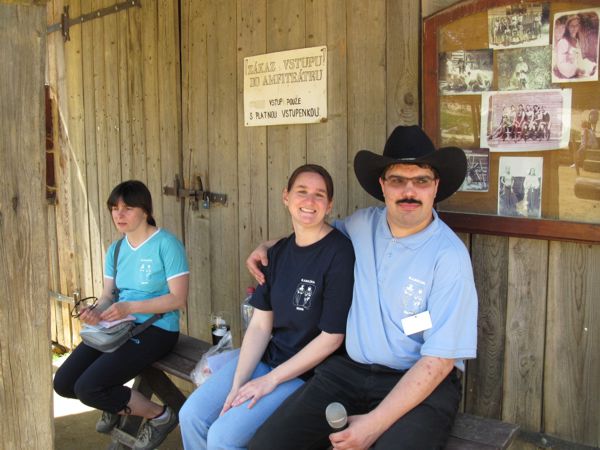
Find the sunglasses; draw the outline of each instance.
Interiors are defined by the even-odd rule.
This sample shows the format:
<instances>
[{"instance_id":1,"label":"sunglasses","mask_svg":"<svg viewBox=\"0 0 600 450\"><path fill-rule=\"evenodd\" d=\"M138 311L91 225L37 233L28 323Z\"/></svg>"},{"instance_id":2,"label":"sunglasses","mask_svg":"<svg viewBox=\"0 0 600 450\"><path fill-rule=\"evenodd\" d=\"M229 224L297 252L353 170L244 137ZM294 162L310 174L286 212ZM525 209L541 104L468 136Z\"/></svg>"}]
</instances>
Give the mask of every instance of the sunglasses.
<instances>
[{"instance_id":1,"label":"sunglasses","mask_svg":"<svg viewBox=\"0 0 600 450\"><path fill-rule=\"evenodd\" d=\"M98 299L94 296L89 296L91 297L86 297L79 300L75 302L73 307L70 312L71 318L79 318L83 310L92 310L97 307L98 303Z\"/></svg>"}]
</instances>

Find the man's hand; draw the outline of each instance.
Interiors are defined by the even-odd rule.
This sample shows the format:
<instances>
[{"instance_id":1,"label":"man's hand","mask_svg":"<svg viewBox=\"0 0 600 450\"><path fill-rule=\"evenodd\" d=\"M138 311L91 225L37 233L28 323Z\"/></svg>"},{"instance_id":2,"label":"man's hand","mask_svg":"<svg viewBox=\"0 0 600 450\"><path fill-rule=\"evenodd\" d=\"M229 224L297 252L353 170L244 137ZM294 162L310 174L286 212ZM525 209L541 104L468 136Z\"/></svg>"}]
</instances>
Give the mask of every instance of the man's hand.
<instances>
[{"instance_id":1,"label":"man's hand","mask_svg":"<svg viewBox=\"0 0 600 450\"><path fill-rule=\"evenodd\" d=\"M268 264L267 251L269 247L262 243L250 254L246 261L246 265L250 273L256 280L259 284L263 284L265 281L265 277L261 269L261 266L267 266Z\"/></svg>"},{"instance_id":2,"label":"man's hand","mask_svg":"<svg viewBox=\"0 0 600 450\"><path fill-rule=\"evenodd\" d=\"M334 450L362 450L370 448L383 433L384 430L380 430L378 424L373 422L369 414L357 415L348 417L348 427L342 431L331 434L329 437Z\"/></svg>"}]
</instances>

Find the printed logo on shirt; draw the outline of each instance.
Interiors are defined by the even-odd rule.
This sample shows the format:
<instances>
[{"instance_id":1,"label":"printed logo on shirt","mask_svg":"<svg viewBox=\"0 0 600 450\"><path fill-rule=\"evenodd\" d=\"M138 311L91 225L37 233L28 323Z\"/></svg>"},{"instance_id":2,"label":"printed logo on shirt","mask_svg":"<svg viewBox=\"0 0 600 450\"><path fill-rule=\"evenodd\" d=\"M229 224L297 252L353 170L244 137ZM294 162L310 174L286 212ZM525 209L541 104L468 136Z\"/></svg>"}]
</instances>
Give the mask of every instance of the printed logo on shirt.
<instances>
[{"instance_id":1,"label":"printed logo on shirt","mask_svg":"<svg viewBox=\"0 0 600 450\"><path fill-rule=\"evenodd\" d=\"M141 284L147 284L149 283L149 279L152 272L152 260L150 259L142 259L140 264L139 271L139 275L140 275L139 279Z\"/></svg>"},{"instance_id":2,"label":"printed logo on shirt","mask_svg":"<svg viewBox=\"0 0 600 450\"><path fill-rule=\"evenodd\" d=\"M293 302L294 305L297 310L302 311L311 309L312 297L316 289L315 282L314 280L309 280L301 278L300 282L297 287L294 295Z\"/></svg>"},{"instance_id":3,"label":"printed logo on shirt","mask_svg":"<svg viewBox=\"0 0 600 450\"><path fill-rule=\"evenodd\" d=\"M414 315L422 311L424 306L425 286L425 282L409 275L407 282L406 282L402 291L402 300L403 314L410 315Z\"/></svg>"}]
</instances>

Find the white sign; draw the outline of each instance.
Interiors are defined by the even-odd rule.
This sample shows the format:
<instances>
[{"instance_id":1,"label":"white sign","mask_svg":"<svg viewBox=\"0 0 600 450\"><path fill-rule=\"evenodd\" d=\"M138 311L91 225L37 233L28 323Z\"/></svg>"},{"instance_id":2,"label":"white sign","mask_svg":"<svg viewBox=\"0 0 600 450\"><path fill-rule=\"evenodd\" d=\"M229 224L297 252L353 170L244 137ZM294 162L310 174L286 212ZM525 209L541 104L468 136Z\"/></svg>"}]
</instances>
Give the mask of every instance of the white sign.
<instances>
[{"instance_id":1,"label":"white sign","mask_svg":"<svg viewBox=\"0 0 600 450\"><path fill-rule=\"evenodd\" d=\"M246 126L254 126L288 124L319 123L327 119L327 46L321 46L273 53L244 58L244 113Z\"/></svg>"}]
</instances>

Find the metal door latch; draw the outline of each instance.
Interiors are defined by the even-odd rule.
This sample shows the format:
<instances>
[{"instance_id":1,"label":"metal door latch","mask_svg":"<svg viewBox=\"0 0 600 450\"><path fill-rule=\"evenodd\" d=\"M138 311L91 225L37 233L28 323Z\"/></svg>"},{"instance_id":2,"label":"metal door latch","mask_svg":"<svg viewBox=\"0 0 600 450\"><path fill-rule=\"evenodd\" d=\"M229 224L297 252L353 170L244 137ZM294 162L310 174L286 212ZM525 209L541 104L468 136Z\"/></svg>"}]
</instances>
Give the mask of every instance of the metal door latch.
<instances>
[{"instance_id":1,"label":"metal door latch","mask_svg":"<svg viewBox=\"0 0 600 450\"><path fill-rule=\"evenodd\" d=\"M202 207L206 209L210 208L210 203L219 203L225 206L227 203L227 194L214 193L206 191L204 191L202 181L199 175L194 178L194 189L185 189L178 175L175 175L172 188L171 186L163 186L163 195L174 195L178 201L185 198L189 198L192 210L199 210L199 203L202 202Z\"/></svg>"}]
</instances>

